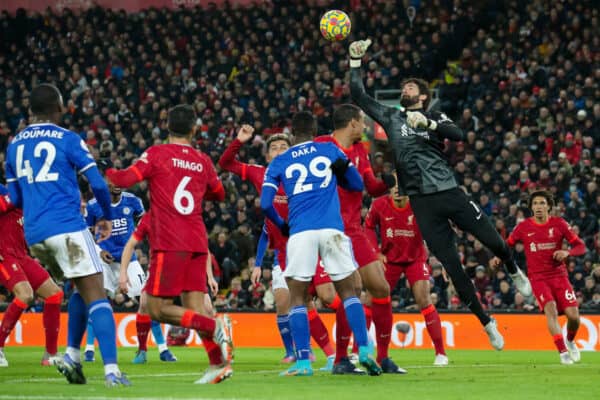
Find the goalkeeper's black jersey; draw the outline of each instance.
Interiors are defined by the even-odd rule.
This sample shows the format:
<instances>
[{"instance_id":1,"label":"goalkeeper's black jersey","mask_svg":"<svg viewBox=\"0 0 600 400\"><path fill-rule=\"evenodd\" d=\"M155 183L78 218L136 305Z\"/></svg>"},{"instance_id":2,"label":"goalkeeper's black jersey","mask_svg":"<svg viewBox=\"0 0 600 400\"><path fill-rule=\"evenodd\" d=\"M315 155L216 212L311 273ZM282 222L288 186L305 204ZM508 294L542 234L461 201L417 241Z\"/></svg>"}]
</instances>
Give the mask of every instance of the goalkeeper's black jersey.
<instances>
[{"instance_id":1,"label":"goalkeeper's black jersey","mask_svg":"<svg viewBox=\"0 0 600 400\"><path fill-rule=\"evenodd\" d=\"M444 114L436 111L426 112L422 110L409 110L420 111L429 119L434 120L437 124L436 130L414 129L409 126L406 121L406 111L381 104L367 94L363 85L360 67L351 68L351 95L354 102L368 115L382 126L386 133L394 155L395 167L397 172L399 187L408 195L436 193L457 187L458 185L453 172L444 153L444 139L459 141L464 140L464 133Z\"/></svg>"}]
</instances>

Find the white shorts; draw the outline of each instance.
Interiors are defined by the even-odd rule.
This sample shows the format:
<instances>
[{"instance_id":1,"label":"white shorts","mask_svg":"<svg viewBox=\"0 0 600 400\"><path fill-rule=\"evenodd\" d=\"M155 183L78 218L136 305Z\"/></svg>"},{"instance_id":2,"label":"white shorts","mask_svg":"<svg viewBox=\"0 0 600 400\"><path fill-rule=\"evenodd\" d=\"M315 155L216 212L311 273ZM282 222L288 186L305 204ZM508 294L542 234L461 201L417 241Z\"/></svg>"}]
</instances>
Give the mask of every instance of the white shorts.
<instances>
[{"instance_id":1,"label":"white shorts","mask_svg":"<svg viewBox=\"0 0 600 400\"><path fill-rule=\"evenodd\" d=\"M32 245L30 249L33 255L39 259L45 265L57 264L67 279L83 277L103 272L103 270L99 256L95 249L96 245L92 236L88 229L80 231L55 235L48 238L42 242Z\"/></svg>"},{"instance_id":2,"label":"white shorts","mask_svg":"<svg viewBox=\"0 0 600 400\"><path fill-rule=\"evenodd\" d=\"M275 290L280 289L284 289L288 290L288 288L283 272L281 271L281 267L278 265L274 265L272 271L272 289Z\"/></svg>"},{"instance_id":3,"label":"white shorts","mask_svg":"<svg viewBox=\"0 0 600 400\"><path fill-rule=\"evenodd\" d=\"M300 232L292 235L287 242L287 264L284 273L284 277L306 282L310 281L315 274L319 255L321 257L325 271L329 274L332 281L339 281L351 275L358 267L353 255L351 241L343 232L335 229L321 229Z\"/></svg>"},{"instance_id":4,"label":"white shorts","mask_svg":"<svg viewBox=\"0 0 600 400\"><path fill-rule=\"evenodd\" d=\"M128 293L126 294L131 298L141 296L142 291L147 279L146 275L138 261L130 261L127 272L129 281ZM105 267L104 274L104 287L108 294L113 299L119 287L120 263L114 262L115 263L107 264L103 263Z\"/></svg>"}]
</instances>

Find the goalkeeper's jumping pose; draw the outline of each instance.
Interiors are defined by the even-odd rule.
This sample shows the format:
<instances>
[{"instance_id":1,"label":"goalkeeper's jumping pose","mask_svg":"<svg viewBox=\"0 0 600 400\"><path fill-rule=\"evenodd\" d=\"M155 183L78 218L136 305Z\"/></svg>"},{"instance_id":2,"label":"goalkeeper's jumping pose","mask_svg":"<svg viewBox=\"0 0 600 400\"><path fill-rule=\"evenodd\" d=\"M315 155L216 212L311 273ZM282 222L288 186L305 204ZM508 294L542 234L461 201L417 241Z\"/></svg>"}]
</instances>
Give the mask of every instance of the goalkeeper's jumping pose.
<instances>
[{"instance_id":1,"label":"goalkeeper's jumping pose","mask_svg":"<svg viewBox=\"0 0 600 400\"><path fill-rule=\"evenodd\" d=\"M401 85L401 109L385 106L366 94L361 75L361 60L370 44L370 39L352 42L349 49L350 56L351 78L350 84L352 100L384 128L393 151L399 186L409 197L419 227L430 250L444 265L461 299L479 319L490 339L492 346L498 350L503 349L504 341L497 328L496 321L485 313L476 295L473 284L463 270L455 241L455 234L450 224L451 220L462 230L472 234L502 260L520 292L525 296L531 295L531 287L528 280L512 259L508 247L477 204L459 188L452 169L443 153L445 140L462 141L466 136L444 113L426 110L431 98L427 82L416 78L405 79Z\"/></svg>"}]
</instances>

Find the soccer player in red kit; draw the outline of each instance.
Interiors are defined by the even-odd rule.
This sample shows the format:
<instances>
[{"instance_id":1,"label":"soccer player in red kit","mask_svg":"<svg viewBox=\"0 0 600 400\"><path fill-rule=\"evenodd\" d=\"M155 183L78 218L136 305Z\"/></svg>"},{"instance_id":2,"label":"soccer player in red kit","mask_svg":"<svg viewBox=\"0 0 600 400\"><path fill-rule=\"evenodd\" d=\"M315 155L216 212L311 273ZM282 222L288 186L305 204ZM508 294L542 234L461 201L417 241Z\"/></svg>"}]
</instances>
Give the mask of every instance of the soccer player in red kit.
<instances>
[{"instance_id":1,"label":"soccer player in red kit","mask_svg":"<svg viewBox=\"0 0 600 400\"><path fill-rule=\"evenodd\" d=\"M282 361L287 363L295 361L293 342L289 325L289 313L290 294L282 274L286 265L286 253L287 239L272 221L265 219L266 231L270 247L276 250L280 271L273 271L274 292L277 316L277 323L286 351L286 355ZM261 165L243 163L236 159L237 154L242 146L251 139L254 131L252 127L246 129L243 125L236 138L227 148L219 160L220 167L239 176L244 180L250 181L260 195L261 193L266 167ZM334 352L327 329L312 302L313 306L309 311L310 331L312 337L328 358L328 365L322 370L330 370L333 366L333 358ZM332 282L321 267L313 279L313 285L317 295L324 303L331 307L342 303L336 295ZM278 155L284 152L292 145L288 136L284 134L274 134L267 139L267 148L266 161L269 162ZM283 218L287 218L288 214L287 196L281 187L274 200L274 207ZM261 268L254 268L251 278L254 284L260 280ZM276 274L280 274L279 278Z\"/></svg>"},{"instance_id":2,"label":"soccer player in red kit","mask_svg":"<svg viewBox=\"0 0 600 400\"><path fill-rule=\"evenodd\" d=\"M372 202L371 207L365 219L365 228L372 245L381 250L381 259L385 266L385 277L392 291L401 276L405 274L417 303L426 322L427 330L434 344L436 357L433 365L440 366L448 365L448 359L445 352L440 318L435 307L431 302L430 295L430 275L427 263L427 251L410 205L408 196L399 194L397 185L390 190L390 195L377 198ZM381 239L381 245L378 245L377 230Z\"/></svg>"},{"instance_id":3,"label":"soccer player in red kit","mask_svg":"<svg viewBox=\"0 0 600 400\"><path fill-rule=\"evenodd\" d=\"M407 373L399 367L387 356L391 339L392 315L390 289L384 275L384 268L375 249L369 240L361 222L362 193L347 191L339 186L338 191L345 231L352 241L354 256L358 264L362 284L372 297L371 313L376 330L377 354L377 361L381 366L384 373ZM389 187L394 186L392 175L385 176L385 181L379 180L374 175L366 149L360 141L365 128L364 113L357 107L351 104L342 104L333 113L334 132L330 135L316 137L314 142L333 142L340 148L357 168L363 179L365 187L369 195L376 197L385 193ZM343 329L346 325L338 325L336 333L336 364L332 373L337 374L352 373L351 364L347 356L347 348L350 338L350 329ZM337 313L343 315L344 309L339 307ZM357 293L361 285L357 281ZM345 317L338 315L338 321Z\"/></svg>"},{"instance_id":4,"label":"soccer player in red kit","mask_svg":"<svg viewBox=\"0 0 600 400\"><path fill-rule=\"evenodd\" d=\"M34 293L44 299L43 322L45 333L45 353L40 364L45 366L52 365L57 352L57 345L60 322L60 309L63 298L63 293L44 268L32 258L28 254L23 228L23 215L20 209L15 208L10 202L8 191L4 186L0 185L0 231L2 235L0 242L0 284L13 293L15 297L6 310L0 328L0 367L7 367L8 363L4 354L4 344L24 310L31 306L34 300Z\"/></svg>"},{"instance_id":5,"label":"soccer player in red kit","mask_svg":"<svg viewBox=\"0 0 600 400\"><path fill-rule=\"evenodd\" d=\"M151 203L150 210L150 241L152 245L151 262L146 287L148 311L152 319L197 330L201 336L210 360L210 367L202 378L194 382L199 384L218 383L232 375L231 361L233 353L230 322L227 316L212 319L200 313L206 291L206 268L208 253L208 239L202 216L202 199L224 200L225 194L224 189L208 156L193 148L190 143L196 131L196 115L192 106L179 104L170 110L168 116L169 143L149 147L134 164L125 170L107 169L106 176L116 186L125 188L143 180L148 180ZM174 298L181 295L183 307L174 305Z\"/></svg>"},{"instance_id":6,"label":"soccer player in red kit","mask_svg":"<svg viewBox=\"0 0 600 400\"><path fill-rule=\"evenodd\" d=\"M574 233L568 223L562 218L548 215L554 204L551 194L545 191L537 191L531 194L528 205L533 213L533 217L526 219L517 225L507 240L508 245L512 247L519 241L524 245L527 264L527 270L533 292L538 302L541 311L546 315L548 328L560 355L561 364L570 364L580 361L580 353L574 341L580 322L577 300L573 289L569 281L565 261L570 256L582 256L586 250L584 242ZM564 340L558 320L559 314L565 314L567 318L567 341ZM572 246L570 250L563 249L564 239ZM499 258L494 258L495 265L500 265Z\"/></svg>"}]
</instances>

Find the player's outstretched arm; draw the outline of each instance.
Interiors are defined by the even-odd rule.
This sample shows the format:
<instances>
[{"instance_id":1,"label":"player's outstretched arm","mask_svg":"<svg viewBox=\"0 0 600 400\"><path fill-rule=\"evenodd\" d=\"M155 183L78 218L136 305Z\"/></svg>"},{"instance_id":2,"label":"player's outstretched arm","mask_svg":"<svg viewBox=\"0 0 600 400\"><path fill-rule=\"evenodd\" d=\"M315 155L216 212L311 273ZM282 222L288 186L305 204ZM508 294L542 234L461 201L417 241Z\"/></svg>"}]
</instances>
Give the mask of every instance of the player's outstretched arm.
<instances>
[{"instance_id":1,"label":"player's outstretched arm","mask_svg":"<svg viewBox=\"0 0 600 400\"><path fill-rule=\"evenodd\" d=\"M361 59L365 54L367 49L371 43L371 39L352 42L349 47L350 59L350 91L352 99L363 111L382 126L383 126L387 133L389 129L385 129L389 123L389 118L391 114L397 111L397 110L378 102L366 93L362 79L361 66Z\"/></svg>"},{"instance_id":2,"label":"player's outstretched arm","mask_svg":"<svg viewBox=\"0 0 600 400\"><path fill-rule=\"evenodd\" d=\"M248 165L237 160L236 157L244 143L248 142L252 137L254 129L251 125L242 125L238 132L236 139L233 140L226 149L218 161L219 166L224 170L231 172L242 177L242 179L246 179L244 172Z\"/></svg>"}]
</instances>

